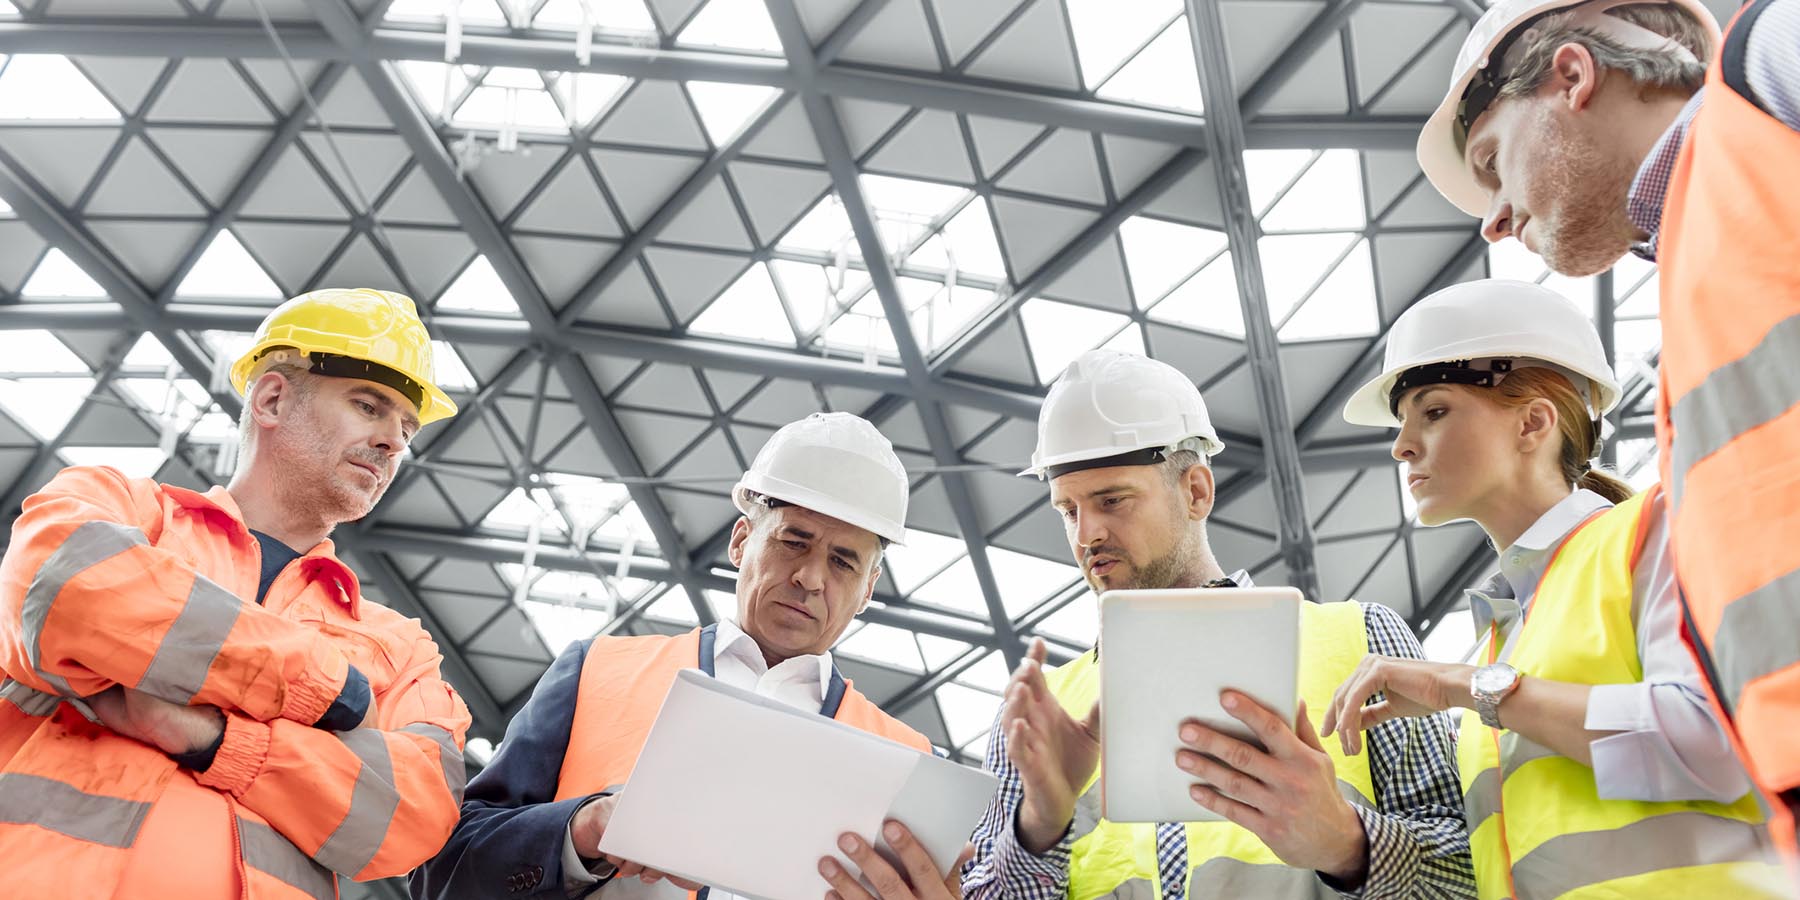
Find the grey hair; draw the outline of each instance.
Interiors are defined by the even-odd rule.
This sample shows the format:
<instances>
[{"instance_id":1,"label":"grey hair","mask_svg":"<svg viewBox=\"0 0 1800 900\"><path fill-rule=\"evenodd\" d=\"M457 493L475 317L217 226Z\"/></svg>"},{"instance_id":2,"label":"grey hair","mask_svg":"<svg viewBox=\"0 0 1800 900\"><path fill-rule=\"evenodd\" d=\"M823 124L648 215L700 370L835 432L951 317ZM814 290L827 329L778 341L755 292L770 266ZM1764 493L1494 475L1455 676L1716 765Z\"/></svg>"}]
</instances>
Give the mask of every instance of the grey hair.
<instances>
[{"instance_id":1,"label":"grey hair","mask_svg":"<svg viewBox=\"0 0 1800 900\"><path fill-rule=\"evenodd\" d=\"M1186 471L1195 466L1209 464L1206 458L1196 450L1184 448L1167 452L1163 461L1157 464L1167 483L1171 486L1177 485Z\"/></svg>"},{"instance_id":2,"label":"grey hair","mask_svg":"<svg viewBox=\"0 0 1800 900\"><path fill-rule=\"evenodd\" d=\"M776 508L793 504L746 489L745 493L748 509L743 516L750 522L752 533L757 532L770 518L770 513ZM891 542L885 537L877 535L880 552L885 553Z\"/></svg>"},{"instance_id":3,"label":"grey hair","mask_svg":"<svg viewBox=\"0 0 1800 900\"><path fill-rule=\"evenodd\" d=\"M1574 10L1547 15L1532 23L1511 52L1519 54L1519 61L1498 93L1498 99L1531 94L1548 81L1557 49L1571 42L1586 47L1600 67L1621 71L1643 90L1666 90L1691 95L1700 89L1705 79L1706 66L1714 50L1708 30L1689 11L1671 3L1628 5L1614 8L1604 13L1676 41L1694 55L1691 60L1671 53L1624 46L1589 29L1571 26Z\"/></svg>"}]
</instances>

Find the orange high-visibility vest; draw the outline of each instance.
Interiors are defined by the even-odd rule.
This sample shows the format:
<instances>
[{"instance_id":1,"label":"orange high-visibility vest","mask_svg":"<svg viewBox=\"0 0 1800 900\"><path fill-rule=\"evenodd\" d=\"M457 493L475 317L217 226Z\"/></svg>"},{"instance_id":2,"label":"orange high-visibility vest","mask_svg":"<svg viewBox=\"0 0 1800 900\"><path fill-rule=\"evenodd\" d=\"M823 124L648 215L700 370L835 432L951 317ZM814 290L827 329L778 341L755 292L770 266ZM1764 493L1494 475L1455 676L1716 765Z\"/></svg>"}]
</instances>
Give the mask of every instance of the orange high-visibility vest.
<instances>
[{"instance_id":1,"label":"orange high-visibility vest","mask_svg":"<svg viewBox=\"0 0 1800 900\"><path fill-rule=\"evenodd\" d=\"M579 685L574 719L555 797L557 801L620 789L626 782L664 700L679 670L696 667L713 674L715 628L708 626L674 636L595 637L585 657ZM927 738L884 712L834 670L820 714L927 754L933 751Z\"/></svg>"},{"instance_id":2,"label":"orange high-visibility vest","mask_svg":"<svg viewBox=\"0 0 1800 900\"><path fill-rule=\"evenodd\" d=\"M1689 129L1672 177L1660 232L1662 352L1657 424L1661 468L1672 510L1672 546L1685 602L1685 632L1749 771L1773 807L1770 828L1779 846L1795 855L1795 814L1800 808L1800 258L1800 192L1793 183L1800 166L1800 134L1754 104L1745 80L1744 51L1752 23L1769 2L1758 0L1740 10L1707 74L1704 99Z\"/></svg>"},{"instance_id":3,"label":"orange high-visibility vest","mask_svg":"<svg viewBox=\"0 0 1800 900\"><path fill-rule=\"evenodd\" d=\"M470 714L439 674L439 651L418 623L362 598L357 580L325 541L281 571L259 607L260 547L223 487L203 494L100 468L70 468L25 502L0 567L0 869L4 896L110 900L141 897L192 900L334 900L337 875L366 879L404 874L437 852L457 822L465 772L460 751ZM122 684L168 701L219 707L226 715L225 736L211 767L202 774L183 769L161 751L88 721L71 701ZM375 727L335 733L312 727L342 688L351 664L368 679L375 698Z\"/></svg>"}]
</instances>

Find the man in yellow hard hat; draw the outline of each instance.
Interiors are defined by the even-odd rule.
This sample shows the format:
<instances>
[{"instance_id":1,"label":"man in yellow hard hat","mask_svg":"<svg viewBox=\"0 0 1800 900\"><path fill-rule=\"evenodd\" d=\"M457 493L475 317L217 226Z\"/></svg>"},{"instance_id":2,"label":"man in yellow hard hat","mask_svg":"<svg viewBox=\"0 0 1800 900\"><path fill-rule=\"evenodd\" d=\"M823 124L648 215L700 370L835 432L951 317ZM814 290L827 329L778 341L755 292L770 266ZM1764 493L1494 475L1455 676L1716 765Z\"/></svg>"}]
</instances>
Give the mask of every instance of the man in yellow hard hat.
<instances>
[{"instance_id":1,"label":"man in yellow hard hat","mask_svg":"<svg viewBox=\"0 0 1800 900\"><path fill-rule=\"evenodd\" d=\"M432 343L409 298L375 290L319 290L294 298L272 312L230 374L244 401L240 463L229 485L201 493L100 467L66 468L24 503L0 568L0 858L14 895L83 898L333 898L337 875L360 880L402 875L438 850L455 824L464 782L461 748L470 714L439 672L439 650L419 624L362 598L356 576L335 556L328 536L337 524L366 516L388 487L409 442L423 424L455 414L455 405L433 383Z\"/></svg>"},{"instance_id":2,"label":"man in yellow hard hat","mask_svg":"<svg viewBox=\"0 0 1800 900\"><path fill-rule=\"evenodd\" d=\"M1793 261L1800 197L1792 182L1800 166L1800 0L1749 0L1723 31L1701 0L1499 0L1483 14L1460 49L1447 92L1418 140L1421 169L1445 198L1482 221L1487 240L1517 239L1563 275L1582 276L1604 271L1629 251L1658 264L1662 336L1656 421L1661 481L1668 492L1669 542L1681 591L1683 632L1744 763L1771 810L1770 829L1800 876L1800 744L1792 736L1800 708L1800 658L1793 635L1800 625L1800 428L1800 271Z\"/></svg>"}]
</instances>

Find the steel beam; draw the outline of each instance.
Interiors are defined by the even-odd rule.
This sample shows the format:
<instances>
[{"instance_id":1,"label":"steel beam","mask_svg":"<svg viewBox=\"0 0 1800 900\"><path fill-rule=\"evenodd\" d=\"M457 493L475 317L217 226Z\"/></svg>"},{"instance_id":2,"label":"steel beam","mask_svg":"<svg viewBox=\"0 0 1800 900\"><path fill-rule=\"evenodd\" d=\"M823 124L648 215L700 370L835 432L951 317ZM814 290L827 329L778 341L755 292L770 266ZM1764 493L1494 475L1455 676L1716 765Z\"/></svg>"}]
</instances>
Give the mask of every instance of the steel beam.
<instances>
[{"instance_id":1,"label":"steel beam","mask_svg":"<svg viewBox=\"0 0 1800 900\"><path fill-rule=\"evenodd\" d=\"M1244 150L1243 130L1232 82L1220 0L1186 0L1188 24L1199 71L1203 99L1210 121L1211 153L1221 201L1246 334L1247 353L1264 437L1265 466L1275 499L1282 557L1294 587L1313 600L1321 599L1315 561L1315 540L1305 494L1298 448L1284 387L1277 334L1269 313L1258 243L1260 232L1241 161Z\"/></svg>"},{"instance_id":2,"label":"steel beam","mask_svg":"<svg viewBox=\"0 0 1800 900\"><path fill-rule=\"evenodd\" d=\"M1353 13L1361 7L1363 0L1330 0L1325 6L1303 29L1273 63L1246 88L1239 97L1239 106L1243 120L1250 121L1259 115L1269 102L1312 58L1314 53L1328 40L1335 37Z\"/></svg>"}]
</instances>

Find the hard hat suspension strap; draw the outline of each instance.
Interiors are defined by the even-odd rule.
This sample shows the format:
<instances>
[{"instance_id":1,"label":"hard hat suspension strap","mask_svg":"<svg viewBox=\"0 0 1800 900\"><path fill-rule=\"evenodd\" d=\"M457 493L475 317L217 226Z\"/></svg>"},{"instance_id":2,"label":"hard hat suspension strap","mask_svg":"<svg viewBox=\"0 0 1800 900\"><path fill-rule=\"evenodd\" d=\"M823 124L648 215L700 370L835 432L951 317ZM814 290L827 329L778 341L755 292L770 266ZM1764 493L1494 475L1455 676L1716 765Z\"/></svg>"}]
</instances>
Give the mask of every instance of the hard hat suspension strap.
<instances>
[{"instance_id":1,"label":"hard hat suspension strap","mask_svg":"<svg viewBox=\"0 0 1800 900\"><path fill-rule=\"evenodd\" d=\"M1072 472L1095 468L1123 466L1156 465L1168 459L1164 448L1157 447L1135 450L1124 453L1093 459L1082 460L1046 467L1044 471L1046 479L1053 479Z\"/></svg>"}]
</instances>

